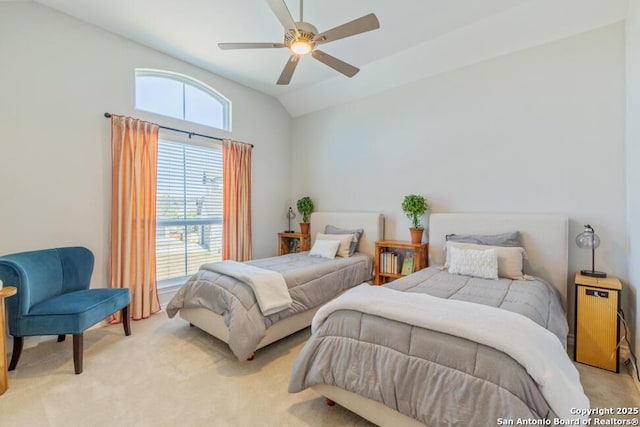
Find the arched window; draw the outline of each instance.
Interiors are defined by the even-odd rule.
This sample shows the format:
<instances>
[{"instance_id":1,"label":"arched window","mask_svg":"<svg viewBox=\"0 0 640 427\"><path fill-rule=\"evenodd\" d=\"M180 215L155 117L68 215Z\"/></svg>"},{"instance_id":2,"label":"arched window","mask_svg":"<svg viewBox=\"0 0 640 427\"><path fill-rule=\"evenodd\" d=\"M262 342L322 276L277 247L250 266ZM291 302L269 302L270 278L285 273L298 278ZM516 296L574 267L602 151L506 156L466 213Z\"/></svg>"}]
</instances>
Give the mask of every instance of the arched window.
<instances>
[{"instance_id":1,"label":"arched window","mask_svg":"<svg viewBox=\"0 0 640 427\"><path fill-rule=\"evenodd\" d=\"M208 126L229 131L231 130L231 102L211 87L193 78L180 74L166 71L147 69L135 69L135 109L146 111Z\"/></svg>"}]
</instances>

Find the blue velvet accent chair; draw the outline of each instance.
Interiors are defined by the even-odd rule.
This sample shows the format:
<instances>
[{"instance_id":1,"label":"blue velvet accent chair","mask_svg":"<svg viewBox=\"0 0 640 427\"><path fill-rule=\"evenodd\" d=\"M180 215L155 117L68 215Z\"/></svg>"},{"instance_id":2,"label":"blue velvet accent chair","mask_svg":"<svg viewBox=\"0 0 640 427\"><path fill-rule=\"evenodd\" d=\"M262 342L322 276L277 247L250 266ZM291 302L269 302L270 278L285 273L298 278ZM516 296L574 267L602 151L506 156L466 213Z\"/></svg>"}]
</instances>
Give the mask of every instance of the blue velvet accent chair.
<instances>
[{"instance_id":1,"label":"blue velvet accent chair","mask_svg":"<svg viewBox=\"0 0 640 427\"><path fill-rule=\"evenodd\" d=\"M67 334L73 335L73 351L75 374L81 374L83 367L83 331L120 310L122 314L125 335L130 336L129 306L131 298L129 289L89 289L94 263L94 255L89 249L81 247L58 248L19 253L0 257L0 278L6 286L17 286L17 295L6 300L9 331L15 340L9 370L15 370L22 351L24 336L58 335L58 342L64 341Z\"/></svg>"}]
</instances>

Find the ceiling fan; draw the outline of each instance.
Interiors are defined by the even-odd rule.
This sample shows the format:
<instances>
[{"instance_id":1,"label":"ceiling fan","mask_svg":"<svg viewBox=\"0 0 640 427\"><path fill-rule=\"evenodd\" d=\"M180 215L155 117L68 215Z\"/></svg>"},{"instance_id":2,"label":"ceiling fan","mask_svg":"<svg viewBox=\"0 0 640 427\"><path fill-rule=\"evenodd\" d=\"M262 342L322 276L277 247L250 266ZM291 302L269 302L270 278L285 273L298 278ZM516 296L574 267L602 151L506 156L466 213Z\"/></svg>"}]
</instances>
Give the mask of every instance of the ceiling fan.
<instances>
[{"instance_id":1,"label":"ceiling fan","mask_svg":"<svg viewBox=\"0 0 640 427\"><path fill-rule=\"evenodd\" d=\"M376 16L372 13L359 18L321 33L311 24L303 21L303 0L300 0L300 18L299 22L294 22L284 0L267 0L270 7L285 29L284 43L218 43L219 48L224 50L235 49L280 48L289 48L292 53L276 84L287 85L291 80L292 76L301 57L308 54L314 58L348 77L352 77L359 72L358 68L317 49L320 45L337 40L377 29L381 26Z\"/></svg>"}]
</instances>

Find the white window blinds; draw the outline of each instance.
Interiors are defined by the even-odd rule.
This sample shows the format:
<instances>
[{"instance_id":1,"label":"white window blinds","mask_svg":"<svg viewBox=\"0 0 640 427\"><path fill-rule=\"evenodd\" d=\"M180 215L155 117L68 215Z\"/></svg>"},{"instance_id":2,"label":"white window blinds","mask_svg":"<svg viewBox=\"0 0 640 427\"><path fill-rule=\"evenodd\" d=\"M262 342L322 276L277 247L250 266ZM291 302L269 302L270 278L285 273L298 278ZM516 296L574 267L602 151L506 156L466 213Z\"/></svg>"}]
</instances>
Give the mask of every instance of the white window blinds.
<instances>
[{"instance_id":1,"label":"white window blinds","mask_svg":"<svg viewBox=\"0 0 640 427\"><path fill-rule=\"evenodd\" d=\"M157 230L156 243L157 265L156 269L158 281L187 276L196 272L202 264L221 260L222 250L222 215L223 195L222 188L223 180L222 149L215 147L192 145L160 139L158 149L157 178Z\"/></svg>"}]
</instances>

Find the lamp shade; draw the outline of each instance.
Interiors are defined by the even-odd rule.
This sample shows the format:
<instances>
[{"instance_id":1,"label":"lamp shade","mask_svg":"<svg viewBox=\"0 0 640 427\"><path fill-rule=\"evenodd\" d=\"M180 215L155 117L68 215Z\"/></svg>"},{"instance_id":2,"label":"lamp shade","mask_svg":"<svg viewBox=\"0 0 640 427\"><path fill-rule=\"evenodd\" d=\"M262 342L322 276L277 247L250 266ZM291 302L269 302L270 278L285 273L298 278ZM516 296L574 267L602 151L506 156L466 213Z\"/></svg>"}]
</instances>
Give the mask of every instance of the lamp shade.
<instances>
[{"instance_id":1,"label":"lamp shade","mask_svg":"<svg viewBox=\"0 0 640 427\"><path fill-rule=\"evenodd\" d=\"M583 232L579 234L576 238L576 243L578 247L583 248L595 248L599 247L600 243L600 239L591 226L587 224Z\"/></svg>"},{"instance_id":2,"label":"lamp shade","mask_svg":"<svg viewBox=\"0 0 640 427\"><path fill-rule=\"evenodd\" d=\"M591 226L588 224L584 226L584 231L576 236L576 245L581 248L590 249L592 256L591 270L581 270L581 274L586 276L602 278L607 277L606 273L595 270L595 250L600 244L600 239Z\"/></svg>"}]
</instances>

